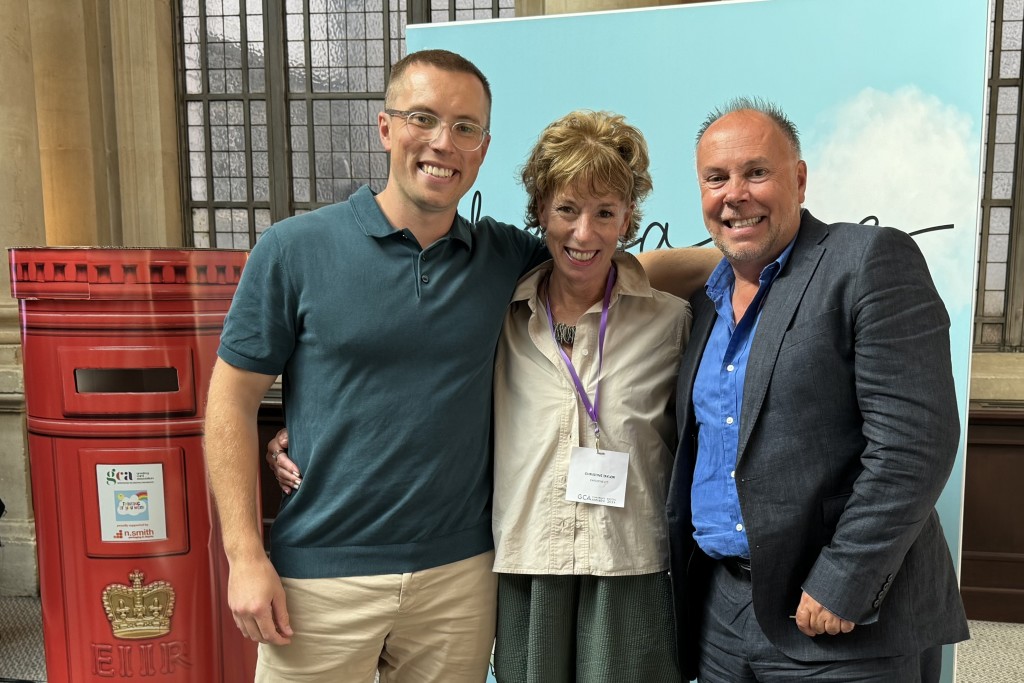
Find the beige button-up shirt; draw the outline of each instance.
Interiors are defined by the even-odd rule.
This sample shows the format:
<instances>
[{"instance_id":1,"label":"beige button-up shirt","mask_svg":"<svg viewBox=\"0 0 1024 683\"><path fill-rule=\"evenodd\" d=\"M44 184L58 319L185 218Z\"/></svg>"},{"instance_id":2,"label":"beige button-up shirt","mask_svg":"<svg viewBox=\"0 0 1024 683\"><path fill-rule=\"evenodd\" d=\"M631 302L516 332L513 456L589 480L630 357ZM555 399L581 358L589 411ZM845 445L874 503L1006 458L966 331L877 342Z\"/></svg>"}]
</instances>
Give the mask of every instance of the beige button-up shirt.
<instances>
[{"instance_id":1,"label":"beige button-up shirt","mask_svg":"<svg viewBox=\"0 0 1024 683\"><path fill-rule=\"evenodd\" d=\"M635 575L668 569L667 527L664 510L676 439L673 399L681 351L690 332L691 316L688 302L651 288L639 262L629 253L618 253L614 259L618 272L610 303L600 383L601 448L630 453L624 508L565 501L567 474L572 446L595 447L594 428L553 340L543 302L538 297L538 289L553 267L550 261L523 277L513 295L497 350L495 370L495 475L492 525L496 550L495 572L533 574ZM592 402L598 375L598 341L602 302L598 302L578 320L571 360Z\"/></svg>"}]
</instances>

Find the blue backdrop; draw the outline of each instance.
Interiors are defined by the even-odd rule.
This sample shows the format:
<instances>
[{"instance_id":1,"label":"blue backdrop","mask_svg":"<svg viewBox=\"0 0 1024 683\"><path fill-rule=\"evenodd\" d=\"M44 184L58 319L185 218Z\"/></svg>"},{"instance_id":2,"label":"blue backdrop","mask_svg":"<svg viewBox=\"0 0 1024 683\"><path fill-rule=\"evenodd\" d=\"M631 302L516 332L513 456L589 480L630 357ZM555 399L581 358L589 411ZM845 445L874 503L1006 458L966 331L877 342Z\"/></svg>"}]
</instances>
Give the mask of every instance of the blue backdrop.
<instances>
[{"instance_id":1,"label":"blue backdrop","mask_svg":"<svg viewBox=\"0 0 1024 683\"><path fill-rule=\"evenodd\" d=\"M515 176L541 128L576 107L622 112L645 133L650 145L655 192L645 206L645 221L667 224L670 243L678 247L706 240L693 164L694 133L709 109L737 95L762 95L783 107L800 128L809 174L806 205L822 221L859 221L868 216L910 232L949 224L952 228L917 235L952 318L953 363L965 433L986 77L988 6L977 0L945 0L940 10L930 0L862 0L840 3L827 0L752 0L639 10L408 27L408 51L438 46L459 52L475 62L490 79L494 96L491 146L475 187L482 195L482 213L512 223L521 223L526 197ZM963 483L963 443L956 466L938 506L954 557L959 558ZM952 680L952 648L947 648L944 680ZM463 201L462 213L471 215L470 195Z\"/></svg>"}]
</instances>

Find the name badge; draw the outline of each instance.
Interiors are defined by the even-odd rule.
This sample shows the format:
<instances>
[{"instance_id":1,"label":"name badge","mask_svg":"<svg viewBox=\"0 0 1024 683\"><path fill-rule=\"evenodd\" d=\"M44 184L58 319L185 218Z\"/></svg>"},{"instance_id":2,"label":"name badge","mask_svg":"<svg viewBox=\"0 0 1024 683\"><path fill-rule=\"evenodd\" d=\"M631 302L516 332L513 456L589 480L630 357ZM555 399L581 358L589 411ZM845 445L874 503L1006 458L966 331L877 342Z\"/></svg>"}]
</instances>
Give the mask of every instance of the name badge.
<instances>
[{"instance_id":1,"label":"name badge","mask_svg":"<svg viewBox=\"0 0 1024 683\"><path fill-rule=\"evenodd\" d=\"M629 458L629 453L610 451L598 451L593 448L573 447L569 465L565 501L620 507L624 507Z\"/></svg>"}]
</instances>

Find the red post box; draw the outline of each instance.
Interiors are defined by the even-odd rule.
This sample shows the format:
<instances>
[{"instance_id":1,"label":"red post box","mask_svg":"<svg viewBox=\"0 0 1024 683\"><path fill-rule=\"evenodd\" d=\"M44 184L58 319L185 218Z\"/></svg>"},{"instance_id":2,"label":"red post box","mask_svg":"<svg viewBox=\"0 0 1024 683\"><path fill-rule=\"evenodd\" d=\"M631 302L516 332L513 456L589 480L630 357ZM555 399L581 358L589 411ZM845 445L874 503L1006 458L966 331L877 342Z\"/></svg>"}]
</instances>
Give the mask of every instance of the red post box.
<instances>
[{"instance_id":1,"label":"red post box","mask_svg":"<svg viewBox=\"0 0 1024 683\"><path fill-rule=\"evenodd\" d=\"M20 300L31 475L36 524L47 671L50 683L125 680L159 683L230 683L253 680L255 646L241 637L226 606L226 568L210 501L202 454L202 431L206 395L222 324L246 258L245 251L76 248L11 248L12 294Z\"/></svg>"}]
</instances>

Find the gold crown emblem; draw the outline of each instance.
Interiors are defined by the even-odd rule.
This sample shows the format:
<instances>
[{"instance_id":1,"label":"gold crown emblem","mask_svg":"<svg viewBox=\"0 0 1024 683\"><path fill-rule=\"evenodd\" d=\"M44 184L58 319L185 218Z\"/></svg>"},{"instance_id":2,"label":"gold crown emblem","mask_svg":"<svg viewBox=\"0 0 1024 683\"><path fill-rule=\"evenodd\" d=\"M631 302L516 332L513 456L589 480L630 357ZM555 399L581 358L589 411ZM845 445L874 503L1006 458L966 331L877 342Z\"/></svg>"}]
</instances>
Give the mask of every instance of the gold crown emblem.
<instances>
[{"instance_id":1,"label":"gold crown emblem","mask_svg":"<svg viewBox=\"0 0 1024 683\"><path fill-rule=\"evenodd\" d=\"M124 639L139 639L159 637L168 633L175 602L175 594L171 584L165 581L158 581L142 586L144 573L137 569L130 573L131 586L120 584L110 584L103 590L102 601L106 615L111 624L114 637Z\"/></svg>"}]
</instances>

